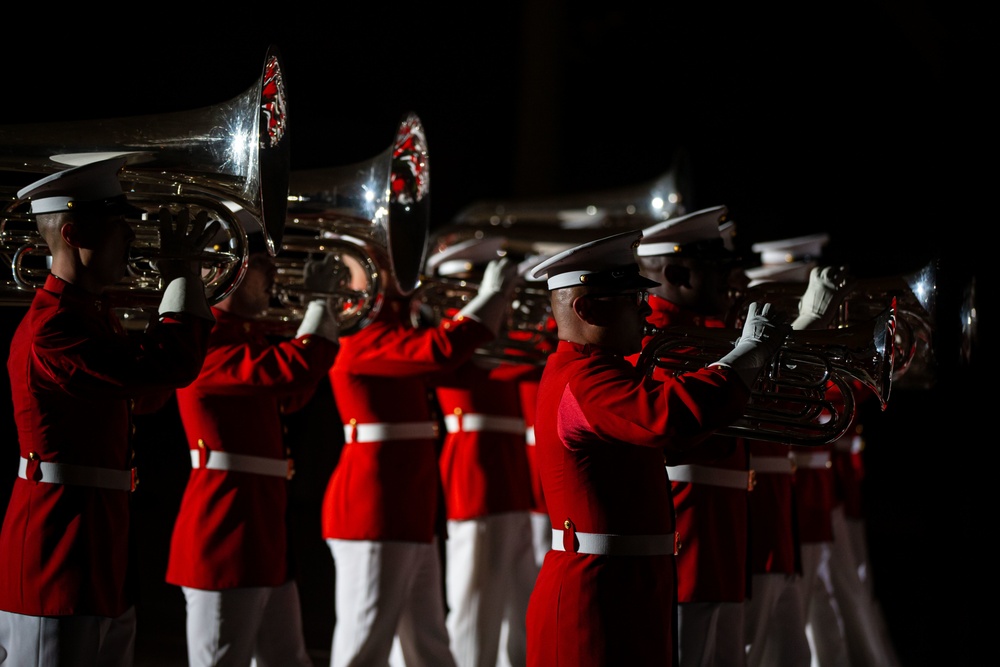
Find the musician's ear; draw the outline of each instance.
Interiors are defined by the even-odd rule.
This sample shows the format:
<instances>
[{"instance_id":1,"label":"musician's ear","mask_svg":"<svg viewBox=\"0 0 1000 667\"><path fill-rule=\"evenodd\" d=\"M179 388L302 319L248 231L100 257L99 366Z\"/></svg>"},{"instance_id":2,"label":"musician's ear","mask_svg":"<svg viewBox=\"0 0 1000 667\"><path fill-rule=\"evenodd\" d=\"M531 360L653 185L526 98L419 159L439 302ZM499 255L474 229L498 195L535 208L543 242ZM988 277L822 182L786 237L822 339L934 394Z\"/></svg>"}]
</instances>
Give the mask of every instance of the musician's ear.
<instances>
[{"instance_id":1,"label":"musician's ear","mask_svg":"<svg viewBox=\"0 0 1000 667\"><path fill-rule=\"evenodd\" d=\"M59 231L60 235L64 243L71 247L76 248L82 247L83 241L82 234L79 226L73 221L63 223Z\"/></svg>"},{"instance_id":2,"label":"musician's ear","mask_svg":"<svg viewBox=\"0 0 1000 667\"><path fill-rule=\"evenodd\" d=\"M591 304L590 299L587 298L586 294L581 294L574 299L572 305L573 310L579 319L585 322L590 322Z\"/></svg>"}]
</instances>

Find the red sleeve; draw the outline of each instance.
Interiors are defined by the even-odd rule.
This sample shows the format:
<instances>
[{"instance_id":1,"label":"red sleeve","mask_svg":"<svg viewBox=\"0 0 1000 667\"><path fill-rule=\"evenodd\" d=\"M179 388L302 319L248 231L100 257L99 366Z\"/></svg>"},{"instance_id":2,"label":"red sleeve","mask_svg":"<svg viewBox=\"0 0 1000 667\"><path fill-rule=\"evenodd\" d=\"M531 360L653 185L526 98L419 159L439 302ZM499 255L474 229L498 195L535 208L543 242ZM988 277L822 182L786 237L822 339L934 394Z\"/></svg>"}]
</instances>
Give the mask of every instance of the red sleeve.
<instances>
[{"instance_id":1,"label":"red sleeve","mask_svg":"<svg viewBox=\"0 0 1000 667\"><path fill-rule=\"evenodd\" d=\"M80 318L74 311L59 311L35 333L31 351L37 365L50 381L69 394L91 397L128 398L150 393L159 394L165 387L178 388L191 383L197 376L202 365L212 322L197 317L170 318L153 325L145 332L127 335L110 332L105 335L95 335L93 329L81 330Z\"/></svg>"},{"instance_id":2,"label":"red sleeve","mask_svg":"<svg viewBox=\"0 0 1000 667\"><path fill-rule=\"evenodd\" d=\"M594 368L587 378L583 373L569 375L567 385L594 432L607 439L621 440L641 446L662 447L666 444L669 448L684 449L700 442L713 432L740 417L750 394L742 383L731 376L732 370L717 367L700 369L665 381L654 380L637 373L625 373L608 365Z\"/></svg>"},{"instance_id":3,"label":"red sleeve","mask_svg":"<svg viewBox=\"0 0 1000 667\"><path fill-rule=\"evenodd\" d=\"M288 394L314 389L316 384L326 373L335 360L339 348L337 344L318 336L309 336L272 344L263 344L251 341L212 341L196 386L201 394L250 395L266 391Z\"/></svg>"},{"instance_id":4,"label":"red sleeve","mask_svg":"<svg viewBox=\"0 0 1000 667\"><path fill-rule=\"evenodd\" d=\"M350 374L360 375L400 377L430 376L451 372L472 356L476 348L493 337L492 331L470 317L457 320L445 320L435 327L417 328L401 323L387 323L376 321L342 341L341 359Z\"/></svg>"}]
</instances>

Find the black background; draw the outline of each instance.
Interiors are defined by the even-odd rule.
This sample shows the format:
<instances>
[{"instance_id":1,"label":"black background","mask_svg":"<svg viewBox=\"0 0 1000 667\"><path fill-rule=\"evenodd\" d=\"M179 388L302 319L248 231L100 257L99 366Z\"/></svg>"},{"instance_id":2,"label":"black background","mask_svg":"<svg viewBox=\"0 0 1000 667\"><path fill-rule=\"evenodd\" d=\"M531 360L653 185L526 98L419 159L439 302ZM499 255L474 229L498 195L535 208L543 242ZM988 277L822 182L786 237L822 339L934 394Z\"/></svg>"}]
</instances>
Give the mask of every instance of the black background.
<instances>
[{"instance_id":1,"label":"black background","mask_svg":"<svg viewBox=\"0 0 1000 667\"><path fill-rule=\"evenodd\" d=\"M562 3L549 0L428 10L413 4L346 7L283 3L255 8L145 5L134 13L69 15L41 6L9 22L0 46L9 70L0 124L15 125L174 112L215 105L241 94L259 78L269 44L278 47L288 92L292 170L319 168L366 160L387 149L403 112L415 111L426 128L431 166L432 226L441 227L472 202L565 195L630 186L653 179L671 168L678 149L689 155L693 188L688 210L726 204L738 226L740 245L825 231L831 235L828 260L848 264L860 276L895 276L940 260L937 335L942 371L931 390L894 390L888 409L867 418L866 484L870 541L876 586L904 666L987 664L987 617L978 611L994 602L992 564L985 555L993 504L986 485L995 434L987 420L987 373L977 346L971 365L959 357L958 306L962 289L975 279L983 341L993 318L992 276L986 275L988 247L995 237L994 185L985 175L993 163L991 42L995 41L981 12L953 2L856 2L788 7L661 4L654 9L626 3ZM143 578L139 662L156 653L176 653L183 642L183 602L178 591L161 583L170 524L184 482L186 457L173 405L141 423L144 488L136 496ZM309 648L326 651L332 626L332 565L315 525L322 488L336 460L337 434L328 435L332 402L324 387L308 409L288 421L300 473L293 494ZM0 312L8 338L22 311L8 306ZM16 462L16 436L8 426L2 453Z\"/></svg>"}]
</instances>

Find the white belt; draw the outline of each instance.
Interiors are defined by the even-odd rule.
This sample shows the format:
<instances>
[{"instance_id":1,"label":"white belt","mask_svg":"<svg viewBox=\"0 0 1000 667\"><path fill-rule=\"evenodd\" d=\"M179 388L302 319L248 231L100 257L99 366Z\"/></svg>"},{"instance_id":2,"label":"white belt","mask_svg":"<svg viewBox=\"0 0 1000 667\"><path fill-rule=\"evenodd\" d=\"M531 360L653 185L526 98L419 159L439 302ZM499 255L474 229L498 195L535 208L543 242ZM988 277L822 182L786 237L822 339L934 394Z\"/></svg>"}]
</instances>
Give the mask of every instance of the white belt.
<instances>
[{"instance_id":1,"label":"white belt","mask_svg":"<svg viewBox=\"0 0 1000 667\"><path fill-rule=\"evenodd\" d=\"M855 454L860 453L864 448L864 441L863 436L856 434L852 435L844 436L835 441L834 445L836 450L840 452L849 452Z\"/></svg>"},{"instance_id":2,"label":"white belt","mask_svg":"<svg viewBox=\"0 0 1000 667\"><path fill-rule=\"evenodd\" d=\"M23 479L44 483L83 486L126 491L134 491L137 481L136 469L122 470L80 465L49 462L37 462L39 475L30 479L27 474L28 464L36 462L20 457L18 476Z\"/></svg>"},{"instance_id":3,"label":"white belt","mask_svg":"<svg viewBox=\"0 0 1000 667\"><path fill-rule=\"evenodd\" d=\"M487 431L523 435L525 431L525 427L523 419L516 417L501 416L475 413L449 414L444 416L444 422L448 433L467 432L478 432Z\"/></svg>"},{"instance_id":4,"label":"white belt","mask_svg":"<svg viewBox=\"0 0 1000 667\"><path fill-rule=\"evenodd\" d=\"M751 491L755 483L753 470L746 471L727 469L697 465L682 465L680 466L666 466L668 477L671 482L683 482L725 487Z\"/></svg>"},{"instance_id":5,"label":"white belt","mask_svg":"<svg viewBox=\"0 0 1000 667\"><path fill-rule=\"evenodd\" d=\"M794 464L790 456L761 456L751 455L750 461L752 469L757 473L793 474L794 470Z\"/></svg>"},{"instance_id":6,"label":"white belt","mask_svg":"<svg viewBox=\"0 0 1000 667\"><path fill-rule=\"evenodd\" d=\"M816 469L832 468L831 455L829 451L824 451L807 454L796 452L794 454L796 468Z\"/></svg>"},{"instance_id":7,"label":"white belt","mask_svg":"<svg viewBox=\"0 0 1000 667\"><path fill-rule=\"evenodd\" d=\"M663 535L619 535L576 532L575 537L578 545L576 553L604 555L631 556L676 555L677 534ZM552 529L552 550L559 551L565 551L564 544L564 531L560 529Z\"/></svg>"},{"instance_id":8,"label":"white belt","mask_svg":"<svg viewBox=\"0 0 1000 667\"><path fill-rule=\"evenodd\" d=\"M535 445L535 431L533 426L527 427L525 432L526 440L527 445Z\"/></svg>"},{"instance_id":9,"label":"white belt","mask_svg":"<svg viewBox=\"0 0 1000 667\"><path fill-rule=\"evenodd\" d=\"M438 425L434 422L375 423L358 424L353 418L350 423L344 425L344 435L346 443L361 443L378 442L390 440L438 438Z\"/></svg>"},{"instance_id":10,"label":"white belt","mask_svg":"<svg viewBox=\"0 0 1000 667\"><path fill-rule=\"evenodd\" d=\"M290 479L294 473L293 463L291 459L277 459L211 450L207 452L207 461L205 465L201 466L201 455L203 450L197 449L189 449L192 468L202 468L212 470L222 470L239 472Z\"/></svg>"}]
</instances>

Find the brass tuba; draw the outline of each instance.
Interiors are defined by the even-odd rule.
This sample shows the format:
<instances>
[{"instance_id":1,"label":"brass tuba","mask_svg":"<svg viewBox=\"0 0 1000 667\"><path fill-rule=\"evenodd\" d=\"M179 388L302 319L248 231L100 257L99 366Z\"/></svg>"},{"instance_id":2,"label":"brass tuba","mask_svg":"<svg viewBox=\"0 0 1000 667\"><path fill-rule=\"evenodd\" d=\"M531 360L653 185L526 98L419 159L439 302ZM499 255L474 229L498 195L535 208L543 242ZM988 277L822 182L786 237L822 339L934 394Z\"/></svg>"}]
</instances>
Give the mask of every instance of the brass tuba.
<instances>
[{"instance_id":1,"label":"brass tuba","mask_svg":"<svg viewBox=\"0 0 1000 667\"><path fill-rule=\"evenodd\" d=\"M805 446L815 446L833 442L849 430L857 411L854 383L859 382L872 391L885 410L891 392L894 357L895 301L873 320L840 329L793 331L774 357L769 368L762 372L751 392L751 399L740 418L718 432L723 434ZM637 366L650 376L657 368L673 374L695 370L717 361L732 349L733 341L739 335L732 328L671 327L653 334L640 355Z\"/></svg>"},{"instance_id":2,"label":"brass tuba","mask_svg":"<svg viewBox=\"0 0 1000 667\"><path fill-rule=\"evenodd\" d=\"M27 204L16 199L18 189L50 173L116 155L128 156L120 179L131 204L148 210L147 220L135 222L136 238L127 277L108 291L119 296L118 302L141 309L158 303L161 289L154 265L159 249L155 219L160 207L187 207L195 213L202 210L222 223L223 235L216 247L203 255L203 274L211 302L218 302L230 293L242 278L247 251L246 223L260 226L272 255L282 240L287 202L289 154L285 85L278 50L272 46L267 52L261 77L241 95L221 104L185 112L97 120L0 126L0 193L8 199L0 215L0 250L13 269L11 279L0 283L0 303L15 305L29 302L47 272L47 250L29 214Z\"/></svg>"},{"instance_id":3,"label":"brass tuba","mask_svg":"<svg viewBox=\"0 0 1000 667\"><path fill-rule=\"evenodd\" d=\"M339 167L291 172L290 178L286 235L276 259L275 305L262 315L263 322L269 321L278 330L289 329L302 319L308 299L328 296L336 301L341 335L349 335L370 323L378 314L388 288L406 297L417 287L429 233L430 168L424 128L417 114L409 113L402 118L393 141L387 149L369 160ZM306 261L333 254L341 263L343 270L340 288L332 294L310 294L304 289L303 272ZM348 263L364 276L364 287L352 286Z\"/></svg>"},{"instance_id":4,"label":"brass tuba","mask_svg":"<svg viewBox=\"0 0 1000 667\"><path fill-rule=\"evenodd\" d=\"M844 327L865 322L878 315L891 300L895 299L896 324L892 340L894 349L894 363L893 382L900 388L928 388L936 382L938 362L934 350L935 329L939 327L937 306L940 278L939 260L935 259L909 274L876 278L861 278L853 281L853 285L840 304L833 326ZM749 302L768 302L785 312L798 313L798 303L807 286L807 282L789 281L772 281L749 286L737 299L730 313L729 323L739 327Z\"/></svg>"},{"instance_id":5,"label":"brass tuba","mask_svg":"<svg viewBox=\"0 0 1000 667\"><path fill-rule=\"evenodd\" d=\"M541 366L559 341L552 316L550 292L543 281L528 280L522 270L514 288L498 335L474 351L476 358L491 363L504 363ZM470 267L470 272L462 276L437 276L423 279L410 298L410 319L414 326L425 324L435 325L443 319L451 319L478 294L483 267ZM537 265L542 259L530 256L521 260L522 269ZM507 256L507 250L500 250L497 256Z\"/></svg>"},{"instance_id":6,"label":"brass tuba","mask_svg":"<svg viewBox=\"0 0 1000 667\"><path fill-rule=\"evenodd\" d=\"M475 352L478 357L500 362L543 364L549 350L555 347L557 335L551 315L550 294L544 283L527 280L523 273L549 256L577 245L622 231L642 228L684 213L691 188L690 168L686 154L679 150L669 169L650 181L620 188L518 200L477 202L460 211L450 223L436 232L429 242L429 255L474 239L502 238L504 253L525 264L498 337ZM459 310L478 292L478 281L475 276L461 280L424 275L411 300L411 313L415 323L421 318L436 322L447 313Z\"/></svg>"},{"instance_id":7,"label":"brass tuba","mask_svg":"<svg viewBox=\"0 0 1000 667\"><path fill-rule=\"evenodd\" d=\"M627 230L640 229L685 213L691 189L690 167L685 152L678 151L669 169L652 180L625 187L546 197L539 197L508 201L484 201L475 203L460 211L445 230L438 235L438 242L454 243L473 235L502 236L507 239L509 250L527 255L543 255Z\"/></svg>"}]
</instances>

